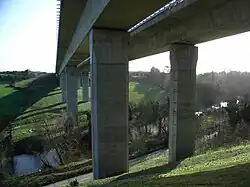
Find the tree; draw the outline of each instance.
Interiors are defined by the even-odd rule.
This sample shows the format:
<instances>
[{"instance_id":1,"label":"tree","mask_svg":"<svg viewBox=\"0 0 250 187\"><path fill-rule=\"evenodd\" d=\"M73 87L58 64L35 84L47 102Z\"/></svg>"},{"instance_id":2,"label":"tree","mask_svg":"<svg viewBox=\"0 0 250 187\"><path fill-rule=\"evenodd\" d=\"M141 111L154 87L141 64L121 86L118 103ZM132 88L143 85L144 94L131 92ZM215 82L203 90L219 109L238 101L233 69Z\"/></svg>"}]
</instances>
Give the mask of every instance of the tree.
<instances>
[{"instance_id":1,"label":"tree","mask_svg":"<svg viewBox=\"0 0 250 187\"><path fill-rule=\"evenodd\" d=\"M206 108L210 107L215 104L219 102L218 97L220 93L220 90L216 87L211 84L207 83L197 83L196 87L197 95L197 104L198 108Z\"/></svg>"},{"instance_id":2,"label":"tree","mask_svg":"<svg viewBox=\"0 0 250 187\"><path fill-rule=\"evenodd\" d=\"M160 70L158 68L152 67L150 71L151 74L160 74Z\"/></svg>"},{"instance_id":3,"label":"tree","mask_svg":"<svg viewBox=\"0 0 250 187\"><path fill-rule=\"evenodd\" d=\"M147 78L147 82L158 87L159 87L163 88L164 86L165 77L165 73L163 72L161 73L159 69L154 67L152 67L149 74Z\"/></svg>"}]
</instances>

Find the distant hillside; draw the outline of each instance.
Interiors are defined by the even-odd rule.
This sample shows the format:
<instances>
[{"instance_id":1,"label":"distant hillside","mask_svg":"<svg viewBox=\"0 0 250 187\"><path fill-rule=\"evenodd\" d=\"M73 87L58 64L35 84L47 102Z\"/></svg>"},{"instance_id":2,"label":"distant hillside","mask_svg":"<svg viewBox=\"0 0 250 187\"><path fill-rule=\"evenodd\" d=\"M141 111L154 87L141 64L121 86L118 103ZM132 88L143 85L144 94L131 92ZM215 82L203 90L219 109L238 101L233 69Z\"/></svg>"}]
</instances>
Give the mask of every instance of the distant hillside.
<instances>
[{"instance_id":1,"label":"distant hillside","mask_svg":"<svg viewBox=\"0 0 250 187\"><path fill-rule=\"evenodd\" d=\"M230 72L218 72L220 73L211 72L197 75L196 94L197 106L197 110L210 107L215 104L217 104L222 101L225 101L235 99L239 96L242 97L249 101L250 97L250 72L242 72L232 71ZM170 82L170 74L168 73L161 72L156 68L153 67L150 72L130 72L130 81L137 82L143 85L150 85L151 87L160 89L163 95L167 96L169 94Z\"/></svg>"},{"instance_id":2,"label":"distant hillside","mask_svg":"<svg viewBox=\"0 0 250 187\"><path fill-rule=\"evenodd\" d=\"M229 100L238 96L250 97L250 72L244 72L233 71L229 72L223 72L215 73L217 72L212 72L201 74L197 76L197 83L208 84L213 85L219 89L221 94L219 100L223 99L224 100Z\"/></svg>"},{"instance_id":3,"label":"distant hillside","mask_svg":"<svg viewBox=\"0 0 250 187\"><path fill-rule=\"evenodd\" d=\"M38 76L46 74L45 72L35 72L28 70L24 70L26 71L6 71L0 72L0 82L13 82L11 83L23 80L26 80L32 78L38 77Z\"/></svg>"}]
</instances>

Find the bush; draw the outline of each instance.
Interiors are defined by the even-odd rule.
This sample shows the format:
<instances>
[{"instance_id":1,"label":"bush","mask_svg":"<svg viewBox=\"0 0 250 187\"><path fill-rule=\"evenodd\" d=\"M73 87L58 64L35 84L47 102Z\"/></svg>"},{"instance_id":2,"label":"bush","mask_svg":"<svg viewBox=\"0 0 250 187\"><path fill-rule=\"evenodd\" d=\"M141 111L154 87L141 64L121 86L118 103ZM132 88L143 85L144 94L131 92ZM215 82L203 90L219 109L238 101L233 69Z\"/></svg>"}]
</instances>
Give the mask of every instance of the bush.
<instances>
[{"instance_id":1,"label":"bush","mask_svg":"<svg viewBox=\"0 0 250 187\"><path fill-rule=\"evenodd\" d=\"M70 182L69 187L74 187L79 186L79 183L76 178L74 181Z\"/></svg>"},{"instance_id":2,"label":"bush","mask_svg":"<svg viewBox=\"0 0 250 187\"><path fill-rule=\"evenodd\" d=\"M249 129L249 123L246 122L245 118L242 114L245 109L240 107L240 103L237 104L235 101L232 101L225 110L221 109L216 110L213 112L205 113L204 116L198 117L196 121L197 125L196 140L195 149L197 153L201 153L205 152L209 149L226 145L237 144L241 142L250 138Z\"/></svg>"},{"instance_id":3,"label":"bush","mask_svg":"<svg viewBox=\"0 0 250 187\"><path fill-rule=\"evenodd\" d=\"M168 147L167 143L168 141L168 103L161 103L157 101L149 101L147 102L141 102L137 104L131 103L130 102L131 118L129 124L129 134L131 142L129 148L130 155L136 155L146 153L150 151L159 149L159 147Z\"/></svg>"}]
</instances>

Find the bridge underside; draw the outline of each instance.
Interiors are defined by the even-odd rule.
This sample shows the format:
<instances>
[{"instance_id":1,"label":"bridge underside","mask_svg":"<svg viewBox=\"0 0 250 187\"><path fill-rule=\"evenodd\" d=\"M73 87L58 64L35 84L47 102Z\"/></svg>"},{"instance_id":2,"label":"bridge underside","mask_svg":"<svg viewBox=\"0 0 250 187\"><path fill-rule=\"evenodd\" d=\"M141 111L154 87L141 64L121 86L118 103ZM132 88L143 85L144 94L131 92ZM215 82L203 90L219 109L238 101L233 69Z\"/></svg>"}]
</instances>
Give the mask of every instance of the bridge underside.
<instances>
[{"instance_id":1,"label":"bridge underside","mask_svg":"<svg viewBox=\"0 0 250 187\"><path fill-rule=\"evenodd\" d=\"M171 73L171 85L169 122L169 159L171 163L192 155L194 150L195 130L194 112L195 104L196 67L198 56L198 49L195 44L248 31L250 30L250 1L242 0L187 0L181 1L167 10L150 19L139 27L127 32L134 25L157 9L166 4L166 0L143 1L135 0L123 0L115 1L103 0L100 4L100 0L63 0L61 10L57 61L56 72L61 75L61 82L64 95L62 99L67 102L68 113L73 116L77 116L77 77L82 76L83 82L88 84L88 70L90 73L91 95L87 90L89 85L84 85L85 102L91 97L93 158L94 178L102 178L128 171L128 140L127 136L128 123L127 119L128 105L128 61L139 58L163 52L170 51ZM62 81L66 79L66 84Z\"/></svg>"},{"instance_id":2,"label":"bridge underside","mask_svg":"<svg viewBox=\"0 0 250 187\"><path fill-rule=\"evenodd\" d=\"M250 30L250 23L249 14L250 2L243 0L185 0L185 1L160 14L131 32L129 40L129 60L133 60L139 58L164 52L169 51L169 46L174 43L197 44L224 37L245 32ZM89 57L89 32L91 28L87 29L85 36L80 32L80 17L83 13L88 3L84 1L76 0L63 0L62 3L61 17L59 33L57 63L57 72L65 66L70 65L77 66L80 62ZM93 28L97 28L126 31L141 20L166 3L164 0L154 1L153 5L141 6L141 1L127 1L125 0L118 3L115 0L110 2L103 8L103 12L92 26ZM133 3L133 9L138 11L131 11L131 3ZM74 43L73 37L79 40ZM131 12L128 16L125 12ZM64 59L68 59L67 63Z\"/></svg>"},{"instance_id":3,"label":"bridge underside","mask_svg":"<svg viewBox=\"0 0 250 187\"><path fill-rule=\"evenodd\" d=\"M119 30L126 31L133 26L138 22L158 9L165 5L170 0L164 0L144 1L142 5L142 0L123 0L115 1L105 0L101 2L98 0L61 0L61 10L59 35L58 44L58 50L56 71L61 73L60 69L61 70L69 63L77 64L78 63L89 56L89 33L92 28L99 28L106 29ZM65 62L66 58L69 61Z\"/></svg>"},{"instance_id":4,"label":"bridge underside","mask_svg":"<svg viewBox=\"0 0 250 187\"><path fill-rule=\"evenodd\" d=\"M175 7L170 11L160 15L130 33L131 35L129 57L131 60L168 51L171 44L175 43L192 44L198 44L220 38L242 33L245 32L250 31L250 1L240 0L211 0L207 1L201 0L197 0L189 5L187 0L186 7L184 3L181 7Z\"/></svg>"}]
</instances>

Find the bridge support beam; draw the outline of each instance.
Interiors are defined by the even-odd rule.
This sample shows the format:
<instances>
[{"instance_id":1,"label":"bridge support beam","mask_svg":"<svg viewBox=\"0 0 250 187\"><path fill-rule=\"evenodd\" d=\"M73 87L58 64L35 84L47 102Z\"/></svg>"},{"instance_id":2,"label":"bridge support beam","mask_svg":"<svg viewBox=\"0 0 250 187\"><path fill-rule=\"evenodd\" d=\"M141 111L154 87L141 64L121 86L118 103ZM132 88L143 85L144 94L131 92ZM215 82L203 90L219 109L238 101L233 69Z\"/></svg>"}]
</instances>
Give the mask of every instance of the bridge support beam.
<instances>
[{"instance_id":1,"label":"bridge support beam","mask_svg":"<svg viewBox=\"0 0 250 187\"><path fill-rule=\"evenodd\" d=\"M66 76L64 70L60 75L60 85L62 97L62 103L66 103Z\"/></svg>"},{"instance_id":2,"label":"bridge support beam","mask_svg":"<svg viewBox=\"0 0 250 187\"><path fill-rule=\"evenodd\" d=\"M170 116L169 125L169 162L173 162L178 161L193 155L194 150L195 136L195 109L196 87L196 67L198 56L198 48L192 45L178 44L170 46L171 77L170 111L169 118Z\"/></svg>"},{"instance_id":3,"label":"bridge support beam","mask_svg":"<svg viewBox=\"0 0 250 187\"><path fill-rule=\"evenodd\" d=\"M92 90L91 87L91 81L92 83L91 79L92 81L91 74L90 72L89 75L89 80L88 78L89 82L89 100L91 103L91 95L92 97L91 90Z\"/></svg>"},{"instance_id":4,"label":"bridge support beam","mask_svg":"<svg viewBox=\"0 0 250 187\"><path fill-rule=\"evenodd\" d=\"M90 36L90 50L91 78L92 76L91 85L91 99L92 121L92 149L93 167L94 179L104 178L110 176L123 173L128 171L128 59L127 55L128 35L126 32L120 31L92 29Z\"/></svg>"},{"instance_id":5,"label":"bridge support beam","mask_svg":"<svg viewBox=\"0 0 250 187\"><path fill-rule=\"evenodd\" d=\"M81 87L81 77L79 75L78 80L78 84L77 82L78 86L78 89L82 88Z\"/></svg>"},{"instance_id":6,"label":"bridge support beam","mask_svg":"<svg viewBox=\"0 0 250 187\"><path fill-rule=\"evenodd\" d=\"M78 94L77 94L79 78L77 69L73 67L66 67L66 86L67 92L66 97L67 95L67 110L68 116L72 117L74 119L72 120L77 120L78 104Z\"/></svg>"},{"instance_id":7,"label":"bridge support beam","mask_svg":"<svg viewBox=\"0 0 250 187\"><path fill-rule=\"evenodd\" d=\"M81 76L82 82L82 88L83 94L82 92L83 96L83 102L89 102L89 73L87 72L83 72Z\"/></svg>"}]
</instances>

